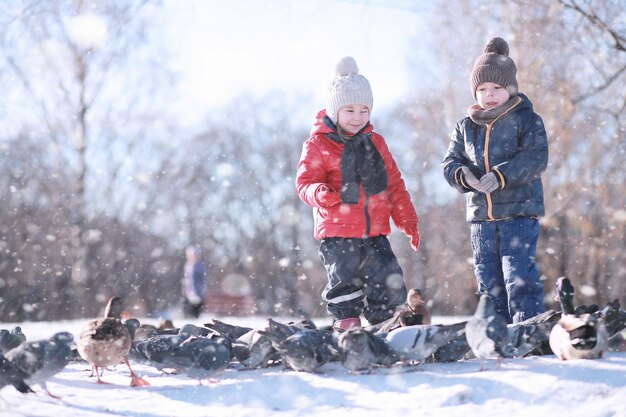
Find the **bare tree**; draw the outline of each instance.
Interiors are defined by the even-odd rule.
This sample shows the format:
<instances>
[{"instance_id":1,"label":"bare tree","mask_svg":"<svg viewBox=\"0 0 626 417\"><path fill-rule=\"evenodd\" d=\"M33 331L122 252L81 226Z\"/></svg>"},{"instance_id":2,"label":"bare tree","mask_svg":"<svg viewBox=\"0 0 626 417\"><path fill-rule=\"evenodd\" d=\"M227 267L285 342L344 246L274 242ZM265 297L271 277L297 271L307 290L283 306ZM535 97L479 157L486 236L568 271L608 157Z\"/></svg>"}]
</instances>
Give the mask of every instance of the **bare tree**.
<instances>
[{"instance_id":1,"label":"bare tree","mask_svg":"<svg viewBox=\"0 0 626 417\"><path fill-rule=\"evenodd\" d=\"M42 159L48 169L47 174L60 179L61 186L47 192L50 201L59 203L57 215L65 220L63 233L55 237L68 241L67 262L71 267L59 275L60 285L74 298L84 299L98 287L93 271L88 271L90 249L89 222L97 212L115 211L115 196L120 194L118 175L128 175L126 159L139 139L143 139L147 125L155 118L156 111L164 103L149 91L155 86L150 80L160 82L164 76L149 77L132 68L140 58L135 56L147 42L146 20L151 10L144 2L108 3L85 1L40 2L23 1L3 3L1 12L3 21L0 37L0 49L4 65L3 77L13 98L11 117L2 119L5 138L19 128L40 141L49 150ZM65 306L71 316L78 313L79 303ZM130 85L121 98L118 89Z\"/></svg>"}]
</instances>

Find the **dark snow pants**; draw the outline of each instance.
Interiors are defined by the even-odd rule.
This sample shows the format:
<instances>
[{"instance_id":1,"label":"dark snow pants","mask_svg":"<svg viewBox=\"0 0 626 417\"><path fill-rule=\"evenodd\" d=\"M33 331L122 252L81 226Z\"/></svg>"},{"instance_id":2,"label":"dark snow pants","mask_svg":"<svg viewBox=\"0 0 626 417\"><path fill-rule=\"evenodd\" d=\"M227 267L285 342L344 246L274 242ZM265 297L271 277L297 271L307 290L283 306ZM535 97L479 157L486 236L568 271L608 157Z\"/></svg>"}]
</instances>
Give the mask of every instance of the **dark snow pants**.
<instances>
[{"instance_id":1,"label":"dark snow pants","mask_svg":"<svg viewBox=\"0 0 626 417\"><path fill-rule=\"evenodd\" d=\"M537 219L531 218L515 218L503 220L471 223L471 242L473 251L474 267L480 294L489 294L494 301L496 311L504 317L508 323L517 323L543 312L543 287L535 261L536 247L539 234L539 223Z\"/></svg>"},{"instance_id":2,"label":"dark snow pants","mask_svg":"<svg viewBox=\"0 0 626 417\"><path fill-rule=\"evenodd\" d=\"M319 249L319 254L327 273L328 283L322 293L322 297L327 303L327 311L336 320L353 317L358 317L362 314L370 324L377 324L391 317L395 311L396 307L406 301L407 291L403 276L403 272L386 236L379 236L365 239L349 238L327 238L322 240Z\"/></svg>"}]
</instances>

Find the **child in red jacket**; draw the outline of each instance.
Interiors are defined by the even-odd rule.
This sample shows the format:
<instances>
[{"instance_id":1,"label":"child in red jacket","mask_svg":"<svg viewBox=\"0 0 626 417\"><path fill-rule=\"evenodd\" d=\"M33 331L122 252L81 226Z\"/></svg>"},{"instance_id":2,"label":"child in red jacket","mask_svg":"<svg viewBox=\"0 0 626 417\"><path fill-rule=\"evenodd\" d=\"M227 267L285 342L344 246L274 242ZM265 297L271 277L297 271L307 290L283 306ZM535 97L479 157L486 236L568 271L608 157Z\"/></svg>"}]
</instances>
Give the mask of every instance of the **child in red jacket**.
<instances>
[{"instance_id":1,"label":"child in red jacket","mask_svg":"<svg viewBox=\"0 0 626 417\"><path fill-rule=\"evenodd\" d=\"M420 242L417 215L398 168L383 137L374 131L370 120L373 98L369 81L359 73L355 60L351 57L343 57L336 66L336 77L331 83L325 109L318 113L309 138L304 144L297 172L296 185L299 198L313 208L315 238L322 241L318 252L328 274L328 283L321 296L327 303L327 310L334 319L334 327L341 330L361 326L360 314L371 324L379 323L391 317L397 307L405 301L407 293L402 270L393 252L387 237L391 232L390 217L400 230L410 237L412 249L417 250Z\"/></svg>"}]
</instances>

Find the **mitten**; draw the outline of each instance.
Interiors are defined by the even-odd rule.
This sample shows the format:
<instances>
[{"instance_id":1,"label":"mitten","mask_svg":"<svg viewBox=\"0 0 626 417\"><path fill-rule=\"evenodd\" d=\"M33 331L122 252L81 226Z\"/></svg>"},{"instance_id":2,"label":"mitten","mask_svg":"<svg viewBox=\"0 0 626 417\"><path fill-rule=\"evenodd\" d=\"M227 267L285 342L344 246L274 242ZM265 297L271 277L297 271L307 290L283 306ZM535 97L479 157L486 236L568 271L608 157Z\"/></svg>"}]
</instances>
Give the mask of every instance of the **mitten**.
<instances>
[{"instance_id":1,"label":"mitten","mask_svg":"<svg viewBox=\"0 0 626 417\"><path fill-rule=\"evenodd\" d=\"M494 191L500 187L500 185L497 179L495 174L492 172L490 172L481 177L479 185L475 189L484 193L490 193Z\"/></svg>"},{"instance_id":2,"label":"mitten","mask_svg":"<svg viewBox=\"0 0 626 417\"><path fill-rule=\"evenodd\" d=\"M410 243L412 248L416 251L418 250L420 243L420 236L419 231L416 231L416 233L411 235L411 239Z\"/></svg>"},{"instance_id":3,"label":"mitten","mask_svg":"<svg viewBox=\"0 0 626 417\"><path fill-rule=\"evenodd\" d=\"M463 176L466 183L469 187L476 189L478 189L480 182L475 176L472 172L467 166L463 166L462 169Z\"/></svg>"},{"instance_id":4,"label":"mitten","mask_svg":"<svg viewBox=\"0 0 626 417\"><path fill-rule=\"evenodd\" d=\"M316 190L315 197L319 205L324 208L329 208L338 204L341 203L341 198L340 194L332 191L326 186L322 185Z\"/></svg>"},{"instance_id":5,"label":"mitten","mask_svg":"<svg viewBox=\"0 0 626 417\"><path fill-rule=\"evenodd\" d=\"M418 223L405 223L401 229L411 239L410 242L412 248L416 251L418 250L420 243L420 236L418 227Z\"/></svg>"}]
</instances>

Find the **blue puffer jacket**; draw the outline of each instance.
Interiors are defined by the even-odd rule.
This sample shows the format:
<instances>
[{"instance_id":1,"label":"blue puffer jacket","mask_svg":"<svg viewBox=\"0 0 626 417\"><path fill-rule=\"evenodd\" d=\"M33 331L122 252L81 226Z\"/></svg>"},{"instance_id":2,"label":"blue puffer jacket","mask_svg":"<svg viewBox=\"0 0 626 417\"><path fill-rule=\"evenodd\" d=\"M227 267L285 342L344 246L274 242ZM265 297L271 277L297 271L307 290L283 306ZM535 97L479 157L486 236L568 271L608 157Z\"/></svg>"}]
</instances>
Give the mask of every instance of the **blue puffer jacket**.
<instances>
[{"instance_id":1,"label":"blue puffer jacket","mask_svg":"<svg viewBox=\"0 0 626 417\"><path fill-rule=\"evenodd\" d=\"M533 111L532 102L524 95L519 93L515 104L489 124L485 125L478 124L467 117L458 122L453 132L447 153L442 163L445 178L450 185L466 195L467 221L471 222L496 220L517 217L539 217L544 215L544 206L543 189L540 176L546 170L548 159L548 146L547 137L542 119ZM477 191L467 185L461 170L462 166L468 166L479 180L489 170L496 174L500 187L491 193L485 194Z\"/></svg>"}]
</instances>

